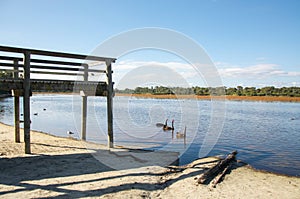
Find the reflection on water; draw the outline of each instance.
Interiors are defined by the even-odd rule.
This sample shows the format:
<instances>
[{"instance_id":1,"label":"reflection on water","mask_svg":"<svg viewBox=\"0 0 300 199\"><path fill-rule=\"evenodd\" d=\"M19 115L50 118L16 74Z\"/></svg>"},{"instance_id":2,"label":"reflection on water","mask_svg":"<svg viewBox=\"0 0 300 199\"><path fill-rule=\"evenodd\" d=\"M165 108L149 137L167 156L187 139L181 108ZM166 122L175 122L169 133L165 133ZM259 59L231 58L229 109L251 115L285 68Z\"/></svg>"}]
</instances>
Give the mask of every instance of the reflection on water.
<instances>
[{"instance_id":1,"label":"reflection on water","mask_svg":"<svg viewBox=\"0 0 300 199\"><path fill-rule=\"evenodd\" d=\"M226 101L226 116L223 130L217 143L209 155L223 155L238 149L238 158L250 164L256 168L292 175L300 175L300 103ZM123 97L114 97L114 136L116 145L139 146L147 148L177 151L182 153L180 163L184 164L196 159L211 121L211 101L160 99L142 99ZM32 129L38 130L61 136L68 136L67 131L75 132L74 137L80 137L81 104L81 96L38 95L31 98L31 111ZM106 144L106 99L99 97L89 97L87 137L91 141ZM9 124L13 125L13 98L0 99L0 121ZM175 131L164 131L160 128L156 127L156 123L164 123L166 118L169 118L169 126L174 118ZM183 137L176 137L176 132L183 132L185 126L187 126L186 146Z\"/></svg>"}]
</instances>

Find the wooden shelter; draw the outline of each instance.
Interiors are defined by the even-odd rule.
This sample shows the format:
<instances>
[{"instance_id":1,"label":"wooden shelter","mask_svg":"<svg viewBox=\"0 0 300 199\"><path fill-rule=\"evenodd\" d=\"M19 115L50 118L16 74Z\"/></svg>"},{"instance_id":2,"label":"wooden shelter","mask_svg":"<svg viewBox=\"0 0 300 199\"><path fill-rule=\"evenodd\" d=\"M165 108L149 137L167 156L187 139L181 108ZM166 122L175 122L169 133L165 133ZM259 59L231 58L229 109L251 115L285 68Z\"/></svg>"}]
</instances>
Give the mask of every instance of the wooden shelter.
<instances>
[{"instance_id":1,"label":"wooden shelter","mask_svg":"<svg viewBox=\"0 0 300 199\"><path fill-rule=\"evenodd\" d=\"M81 135L81 140L86 140L87 101L87 96L106 96L107 100L107 123L108 147L113 148L113 120L112 103L113 93L112 70L111 68L116 59L114 58L102 57L85 55L50 51L2 46L0 46L0 53L5 54L4 56L0 56L0 72L13 73L13 77L0 78L0 90L12 91L14 97L15 135L15 141L20 143L20 96L23 96L24 127L25 154L31 154L30 141L30 97L33 92L68 92L79 93L82 97L82 112ZM104 82L94 81L89 81L89 73L105 73L107 78ZM92 69L89 65L88 61L93 61L105 63L106 70ZM44 74L57 77L54 79L32 78L32 74ZM71 76L83 77L80 80L69 80ZM33 58L35 56L44 58ZM73 60L77 60L75 63Z\"/></svg>"}]
</instances>

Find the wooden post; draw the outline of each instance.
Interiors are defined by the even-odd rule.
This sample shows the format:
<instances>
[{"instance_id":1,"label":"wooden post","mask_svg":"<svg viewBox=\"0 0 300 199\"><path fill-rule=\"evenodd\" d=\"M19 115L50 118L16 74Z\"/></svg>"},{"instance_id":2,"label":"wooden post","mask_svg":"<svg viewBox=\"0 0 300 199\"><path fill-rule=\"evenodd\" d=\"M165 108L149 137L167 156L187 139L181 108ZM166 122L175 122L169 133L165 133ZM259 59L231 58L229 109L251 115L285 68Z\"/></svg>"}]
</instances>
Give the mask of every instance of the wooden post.
<instances>
[{"instance_id":1,"label":"wooden post","mask_svg":"<svg viewBox=\"0 0 300 199\"><path fill-rule=\"evenodd\" d=\"M28 51L27 50L24 54L24 76L23 87L24 91L23 100L24 120L24 136L25 148L25 152L26 154L30 154L31 153L30 140L30 52Z\"/></svg>"},{"instance_id":2,"label":"wooden post","mask_svg":"<svg viewBox=\"0 0 300 199\"><path fill-rule=\"evenodd\" d=\"M81 138L82 140L86 140L86 128L87 112L87 96L82 96L82 118L81 133Z\"/></svg>"},{"instance_id":3,"label":"wooden post","mask_svg":"<svg viewBox=\"0 0 300 199\"><path fill-rule=\"evenodd\" d=\"M14 98L14 112L15 132L15 142L20 143L20 110L19 95L15 95ZM13 77L14 79L18 79L18 61L16 58L14 61L14 70Z\"/></svg>"},{"instance_id":4,"label":"wooden post","mask_svg":"<svg viewBox=\"0 0 300 199\"><path fill-rule=\"evenodd\" d=\"M106 60L106 66L107 84L107 118L108 136L108 146L109 148L113 148L113 103L112 99L113 95L113 90L112 73L111 64L111 60Z\"/></svg>"},{"instance_id":5,"label":"wooden post","mask_svg":"<svg viewBox=\"0 0 300 199\"><path fill-rule=\"evenodd\" d=\"M86 130L87 114L87 95L83 95L82 98L82 115L81 132L81 138L82 140L86 140ZM87 82L88 80L88 65L84 65L84 81Z\"/></svg>"}]
</instances>

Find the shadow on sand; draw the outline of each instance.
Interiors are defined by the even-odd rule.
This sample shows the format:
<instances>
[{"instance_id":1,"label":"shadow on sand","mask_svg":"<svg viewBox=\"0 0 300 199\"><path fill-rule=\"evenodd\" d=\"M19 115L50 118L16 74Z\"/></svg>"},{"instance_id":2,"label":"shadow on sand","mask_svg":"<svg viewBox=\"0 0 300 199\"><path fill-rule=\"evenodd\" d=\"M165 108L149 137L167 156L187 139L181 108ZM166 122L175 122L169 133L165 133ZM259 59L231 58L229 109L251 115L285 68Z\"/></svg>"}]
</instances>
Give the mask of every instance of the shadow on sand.
<instances>
[{"instance_id":1,"label":"shadow on sand","mask_svg":"<svg viewBox=\"0 0 300 199\"><path fill-rule=\"evenodd\" d=\"M161 190L180 180L190 177L194 177L202 173L204 171L200 169L193 171L168 180L157 181L156 183L144 181L137 182L127 181L121 184L111 184L105 187L98 186L92 190L86 190L72 189L65 187L71 185L71 186L89 183L104 183L108 180L119 179L126 177L135 177L139 178L156 177L161 178L172 172L168 170L164 170L163 172L150 172L145 169L143 170L132 170L129 172L112 172L109 174L104 175L105 172L115 170L95 159L95 158L93 153L77 153L73 154L51 155L42 155L36 154L22 157L8 158L0 158L0 195L13 194L28 193L28 191L40 190L48 192L54 192L58 193L53 198L75 198L87 196L100 196L107 194L115 193L126 190L138 189L146 191ZM122 153L115 152L110 158L118 158L122 157ZM1 189L2 185L7 186L12 186L12 189ZM81 177L86 174L96 174L92 177ZM105 150L100 150L93 152L96 153L101 154L102 152L107 153ZM47 183L36 183L40 180L48 180ZM57 180L57 178L63 178L69 176L68 180ZM40 198L43 197L43 193L36 196Z\"/></svg>"}]
</instances>

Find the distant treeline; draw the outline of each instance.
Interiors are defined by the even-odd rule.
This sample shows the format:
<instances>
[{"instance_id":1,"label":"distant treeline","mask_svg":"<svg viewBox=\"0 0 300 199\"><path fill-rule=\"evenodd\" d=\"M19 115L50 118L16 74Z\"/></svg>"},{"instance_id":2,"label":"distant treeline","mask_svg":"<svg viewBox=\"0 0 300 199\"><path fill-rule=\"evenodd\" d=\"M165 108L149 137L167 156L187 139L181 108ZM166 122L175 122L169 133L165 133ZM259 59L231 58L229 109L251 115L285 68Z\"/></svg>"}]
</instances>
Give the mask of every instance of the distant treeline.
<instances>
[{"instance_id":1,"label":"distant treeline","mask_svg":"<svg viewBox=\"0 0 300 199\"><path fill-rule=\"evenodd\" d=\"M283 96L296 97L300 97L300 87L285 87L277 88L273 86L264 87L262 88L237 86L236 88L218 87L217 88L207 87L197 87L199 86L186 88L180 87L170 87L156 86L154 87L137 87L134 89L129 89L127 88L123 90L115 89L115 93L136 94L142 94L165 95L193 95L193 94L201 96L216 95L222 95L245 96ZM13 73L7 73L0 70L0 78L11 78ZM0 95L7 94L11 93L7 91L0 91ZM57 92L54 89L53 92Z\"/></svg>"},{"instance_id":2,"label":"distant treeline","mask_svg":"<svg viewBox=\"0 0 300 199\"><path fill-rule=\"evenodd\" d=\"M236 88L218 87L217 88L207 87L197 87L199 86L187 88L177 87L169 87L157 86L155 87L137 87L134 89L129 89L127 88L123 90L115 89L115 93L134 94L142 94L165 95L193 95L193 94L202 96L213 95L222 95L245 96L283 96L296 97L300 97L300 87L285 87L277 88L273 86L264 87L262 88L237 86Z\"/></svg>"}]
</instances>

